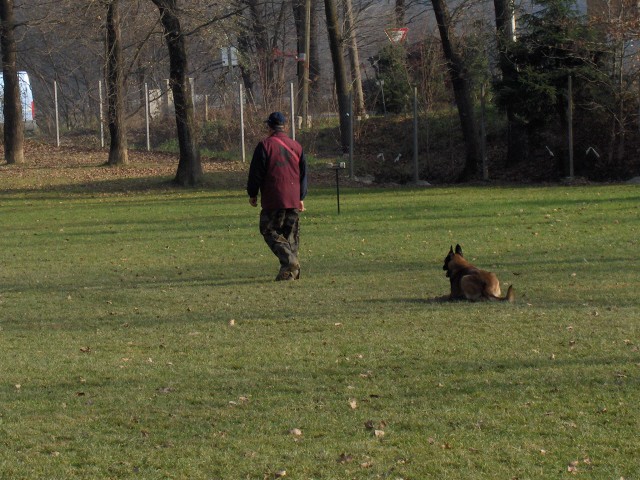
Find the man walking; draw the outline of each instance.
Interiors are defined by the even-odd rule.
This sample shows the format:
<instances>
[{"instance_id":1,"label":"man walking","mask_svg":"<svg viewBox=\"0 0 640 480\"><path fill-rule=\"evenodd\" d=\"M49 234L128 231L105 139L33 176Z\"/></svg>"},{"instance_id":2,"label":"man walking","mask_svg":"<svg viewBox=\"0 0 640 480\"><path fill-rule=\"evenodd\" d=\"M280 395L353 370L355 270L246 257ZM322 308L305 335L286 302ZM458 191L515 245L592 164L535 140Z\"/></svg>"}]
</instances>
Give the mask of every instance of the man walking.
<instances>
[{"instance_id":1,"label":"man walking","mask_svg":"<svg viewBox=\"0 0 640 480\"><path fill-rule=\"evenodd\" d=\"M270 135L256 146L250 166L247 187L250 205L256 208L258 192L261 196L261 208L259 227L266 243L278 258L280 263L280 269L275 281L299 279L300 274L300 266L298 258L299 234L299 212L304 210L304 200L307 190L306 162L301 144L287 136L284 132L286 120L281 112L272 112L266 122Z\"/></svg>"}]
</instances>

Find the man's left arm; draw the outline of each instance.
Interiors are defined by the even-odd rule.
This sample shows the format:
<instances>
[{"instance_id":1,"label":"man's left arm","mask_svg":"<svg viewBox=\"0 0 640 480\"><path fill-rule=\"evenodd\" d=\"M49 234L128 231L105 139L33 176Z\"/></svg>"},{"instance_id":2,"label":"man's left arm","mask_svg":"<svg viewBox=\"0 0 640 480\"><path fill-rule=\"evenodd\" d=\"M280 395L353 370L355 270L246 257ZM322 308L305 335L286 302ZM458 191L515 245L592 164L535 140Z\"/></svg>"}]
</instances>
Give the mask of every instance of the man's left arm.
<instances>
[{"instance_id":1,"label":"man's left arm","mask_svg":"<svg viewBox=\"0 0 640 480\"><path fill-rule=\"evenodd\" d=\"M300 200L303 201L307 194L307 167L304 152L302 152L300 159L299 165L300 179Z\"/></svg>"}]
</instances>

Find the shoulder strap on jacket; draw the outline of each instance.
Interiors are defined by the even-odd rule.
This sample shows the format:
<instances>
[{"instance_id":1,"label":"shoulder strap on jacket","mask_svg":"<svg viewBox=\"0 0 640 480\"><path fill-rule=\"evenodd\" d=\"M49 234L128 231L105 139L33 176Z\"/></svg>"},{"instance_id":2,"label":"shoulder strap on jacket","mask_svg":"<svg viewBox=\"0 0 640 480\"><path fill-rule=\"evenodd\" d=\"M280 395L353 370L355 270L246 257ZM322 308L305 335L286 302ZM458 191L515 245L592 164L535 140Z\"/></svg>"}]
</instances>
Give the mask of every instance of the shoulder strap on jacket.
<instances>
[{"instance_id":1,"label":"shoulder strap on jacket","mask_svg":"<svg viewBox=\"0 0 640 480\"><path fill-rule=\"evenodd\" d=\"M298 164L300 160L297 154L283 141L277 137L275 136L270 137L286 149L295 159Z\"/></svg>"}]
</instances>

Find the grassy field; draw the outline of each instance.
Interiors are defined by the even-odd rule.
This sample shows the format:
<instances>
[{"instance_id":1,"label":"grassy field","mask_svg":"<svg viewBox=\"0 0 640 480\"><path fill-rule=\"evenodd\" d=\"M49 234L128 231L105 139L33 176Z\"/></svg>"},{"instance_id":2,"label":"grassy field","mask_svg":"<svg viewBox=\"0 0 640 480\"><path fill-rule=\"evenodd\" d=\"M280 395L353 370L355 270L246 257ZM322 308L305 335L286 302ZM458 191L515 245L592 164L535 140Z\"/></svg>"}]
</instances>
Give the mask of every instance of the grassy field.
<instances>
[{"instance_id":1,"label":"grassy field","mask_svg":"<svg viewBox=\"0 0 640 480\"><path fill-rule=\"evenodd\" d=\"M242 190L244 171L212 174L207 188L183 191L166 188L142 188L146 181L123 179L91 181L91 175L72 185L36 168L21 175L0 177L0 479L128 478L171 479L426 479L640 478L640 330L639 189L631 186L343 189L339 216L332 188L312 188L302 219L301 244L302 280L273 283L278 264L257 232L257 210L250 207ZM441 302L449 287L441 265L449 246L458 242L476 265L495 271L504 285L515 285L516 304Z\"/></svg>"}]
</instances>

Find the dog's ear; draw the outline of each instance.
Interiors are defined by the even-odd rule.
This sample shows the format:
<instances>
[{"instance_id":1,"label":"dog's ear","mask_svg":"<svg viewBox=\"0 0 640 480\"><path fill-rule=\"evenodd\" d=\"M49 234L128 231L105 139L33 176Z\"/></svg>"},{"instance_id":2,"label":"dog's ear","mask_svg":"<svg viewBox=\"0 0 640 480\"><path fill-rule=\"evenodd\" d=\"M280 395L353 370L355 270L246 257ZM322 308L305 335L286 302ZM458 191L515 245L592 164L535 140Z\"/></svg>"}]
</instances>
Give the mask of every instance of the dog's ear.
<instances>
[{"instance_id":1,"label":"dog's ear","mask_svg":"<svg viewBox=\"0 0 640 480\"><path fill-rule=\"evenodd\" d=\"M453 251L453 247L451 244L449 254L453 254L455 252Z\"/></svg>"},{"instance_id":2,"label":"dog's ear","mask_svg":"<svg viewBox=\"0 0 640 480\"><path fill-rule=\"evenodd\" d=\"M461 255L463 254L461 246L458 243L456 246L455 253Z\"/></svg>"}]
</instances>

